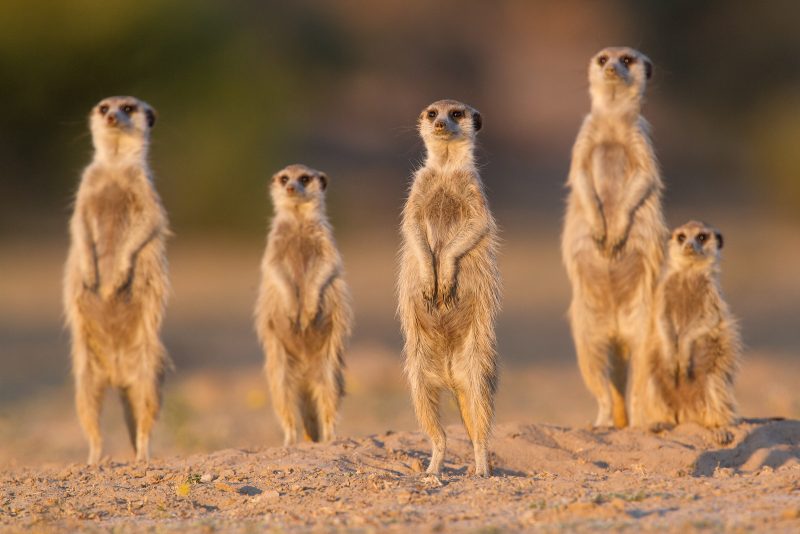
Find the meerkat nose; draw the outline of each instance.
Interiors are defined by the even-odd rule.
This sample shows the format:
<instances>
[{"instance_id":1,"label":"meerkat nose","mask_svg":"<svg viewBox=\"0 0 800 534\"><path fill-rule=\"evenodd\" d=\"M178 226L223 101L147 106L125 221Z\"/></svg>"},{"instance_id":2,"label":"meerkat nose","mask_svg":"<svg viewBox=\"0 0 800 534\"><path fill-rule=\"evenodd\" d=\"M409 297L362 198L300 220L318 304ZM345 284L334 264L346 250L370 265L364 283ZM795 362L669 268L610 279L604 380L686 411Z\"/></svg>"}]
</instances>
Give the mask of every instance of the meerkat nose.
<instances>
[{"instance_id":1,"label":"meerkat nose","mask_svg":"<svg viewBox=\"0 0 800 534\"><path fill-rule=\"evenodd\" d=\"M295 186L292 184L290 184L286 186L286 188L287 192L292 193L294 193L296 190Z\"/></svg>"},{"instance_id":2,"label":"meerkat nose","mask_svg":"<svg viewBox=\"0 0 800 534\"><path fill-rule=\"evenodd\" d=\"M435 129L440 130L444 128L445 126L445 125L444 121L440 120L437 120L434 124Z\"/></svg>"},{"instance_id":3,"label":"meerkat nose","mask_svg":"<svg viewBox=\"0 0 800 534\"><path fill-rule=\"evenodd\" d=\"M116 115L117 114L111 113L106 116L107 125L112 125L112 126L116 125L118 121Z\"/></svg>"}]
</instances>

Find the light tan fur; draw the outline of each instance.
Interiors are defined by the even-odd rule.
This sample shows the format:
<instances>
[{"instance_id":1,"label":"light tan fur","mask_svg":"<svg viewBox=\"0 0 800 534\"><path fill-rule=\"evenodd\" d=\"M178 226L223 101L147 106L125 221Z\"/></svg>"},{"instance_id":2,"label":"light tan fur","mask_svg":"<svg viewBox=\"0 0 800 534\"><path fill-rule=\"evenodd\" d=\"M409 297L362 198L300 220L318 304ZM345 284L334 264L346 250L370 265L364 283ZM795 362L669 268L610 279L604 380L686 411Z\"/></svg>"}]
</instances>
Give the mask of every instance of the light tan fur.
<instances>
[{"instance_id":1,"label":"light tan fur","mask_svg":"<svg viewBox=\"0 0 800 534\"><path fill-rule=\"evenodd\" d=\"M476 475L490 475L487 447L494 413L494 397L497 385L497 368L494 325L500 302L499 272L496 265L497 231L473 157L476 132L481 128L481 116L477 111L457 101L443 100L429 105L419 117L418 126L427 151L426 163L415 173L403 214L398 286L398 311L405 340L405 368L417 417L432 442L432 456L426 472L440 473L446 449L446 436L439 419L440 390L447 389L454 393L467 431L474 448Z\"/></svg>"},{"instance_id":2,"label":"light tan fur","mask_svg":"<svg viewBox=\"0 0 800 534\"><path fill-rule=\"evenodd\" d=\"M75 377L77 414L90 446L88 463L95 464L101 459L102 447L99 419L104 392L108 386L118 389L123 403L129 435L139 461L149 460L149 437L160 408L163 374L169 361L159 335L169 288L164 240L169 234L167 218L152 181L152 173L147 162L149 135L155 120L155 112L148 104L132 97L111 97L103 100L93 108L89 120L95 151L93 161L83 172L70 225L71 244L65 269L64 286L64 304L67 324L71 331L73 373Z\"/></svg>"},{"instance_id":3,"label":"light tan fur","mask_svg":"<svg viewBox=\"0 0 800 534\"><path fill-rule=\"evenodd\" d=\"M692 221L675 229L670 239L668 264L656 292L647 348L642 354L642 360L634 362L634 388L640 392L636 397L639 401L631 406L633 424L639 426L654 426L693 422L711 428L719 428L734 424L736 417L736 404L733 391L733 383L738 366L741 344L736 322L730 313L719 287L719 263L722 235L708 224Z\"/></svg>"},{"instance_id":4,"label":"light tan fur","mask_svg":"<svg viewBox=\"0 0 800 534\"><path fill-rule=\"evenodd\" d=\"M568 181L569 192L562 242L562 256L573 291L569 315L580 370L587 387L597 400L598 410L595 427L625 426L628 420L625 399L630 357L642 350L654 290L662 266L666 231L661 209L662 179L648 133L648 125L640 113L647 81L653 68L649 59L638 51L629 48L615 47L601 50L589 61L591 112L586 116L574 145Z\"/></svg>"},{"instance_id":5,"label":"light tan fur","mask_svg":"<svg viewBox=\"0 0 800 534\"><path fill-rule=\"evenodd\" d=\"M324 193L328 180L325 174L302 165L291 165L272 176L271 193L275 214L273 218L261 267L262 279L255 311L256 329L266 357L265 368L275 411L283 428L285 447L297 442L297 421L301 419L308 440L327 441L334 438L338 408L344 392L344 348L353 326L349 292L343 277L342 264L326 214Z\"/></svg>"}]
</instances>

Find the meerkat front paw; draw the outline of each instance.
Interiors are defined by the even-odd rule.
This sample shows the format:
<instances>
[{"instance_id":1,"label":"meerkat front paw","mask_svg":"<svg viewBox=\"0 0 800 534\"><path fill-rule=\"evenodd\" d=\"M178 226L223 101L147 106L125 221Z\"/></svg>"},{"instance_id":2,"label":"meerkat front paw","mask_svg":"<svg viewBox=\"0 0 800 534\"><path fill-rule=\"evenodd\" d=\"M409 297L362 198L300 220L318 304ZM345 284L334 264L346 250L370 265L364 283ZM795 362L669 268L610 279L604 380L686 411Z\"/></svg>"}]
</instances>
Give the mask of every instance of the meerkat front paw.
<instances>
[{"instance_id":1,"label":"meerkat front paw","mask_svg":"<svg viewBox=\"0 0 800 534\"><path fill-rule=\"evenodd\" d=\"M627 225L622 228L613 228L608 232L607 241L609 255L613 257L619 256L624 249L627 242L630 227Z\"/></svg>"},{"instance_id":2,"label":"meerkat front paw","mask_svg":"<svg viewBox=\"0 0 800 534\"><path fill-rule=\"evenodd\" d=\"M299 315L298 322L299 330L304 331L310 326L315 323L319 315L319 310L317 305L309 305L304 308Z\"/></svg>"},{"instance_id":3,"label":"meerkat front paw","mask_svg":"<svg viewBox=\"0 0 800 534\"><path fill-rule=\"evenodd\" d=\"M425 303L429 310L434 308L436 303L437 295L437 286L436 281L434 277L425 277L422 281L422 296Z\"/></svg>"},{"instance_id":4,"label":"meerkat front paw","mask_svg":"<svg viewBox=\"0 0 800 534\"><path fill-rule=\"evenodd\" d=\"M439 304L446 308L450 308L458 301L457 284L455 277L449 277L447 278L443 277L439 284L439 289L438 294L439 300Z\"/></svg>"}]
</instances>

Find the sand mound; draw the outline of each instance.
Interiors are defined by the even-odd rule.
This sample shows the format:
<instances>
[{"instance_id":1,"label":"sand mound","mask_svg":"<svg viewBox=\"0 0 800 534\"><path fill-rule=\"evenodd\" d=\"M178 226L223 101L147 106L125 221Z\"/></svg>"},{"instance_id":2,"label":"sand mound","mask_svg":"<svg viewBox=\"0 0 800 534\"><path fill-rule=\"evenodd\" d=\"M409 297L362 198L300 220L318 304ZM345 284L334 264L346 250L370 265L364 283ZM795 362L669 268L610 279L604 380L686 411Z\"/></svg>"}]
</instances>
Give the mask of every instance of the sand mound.
<instances>
[{"instance_id":1,"label":"sand mound","mask_svg":"<svg viewBox=\"0 0 800 534\"><path fill-rule=\"evenodd\" d=\"M790 531L800 529L800 422L752 420L733 428L733 442L724 448L716 444L714 434L695 426L683 426L657 435L636 430L604 431L529 424L499 424L491 445L494 477L482 480L471 476L471 447L460 427L448 428L449 446L446 468L440 478L420 473L428 458L428 445L421 433L387 433L360 439L341 439L329 445L304 444L289 449L273 448L254 451L230 449L206 455L154 460L149 466L107 462L93 469L78 465L6 470L0 478L0 524L6 528L144 528L174 529L221 528L227 529L314 527L408 530L471 529L488 526L502 529L628 527L639 529L686 529L747 527Z\"/></svg>"}]
</instances>

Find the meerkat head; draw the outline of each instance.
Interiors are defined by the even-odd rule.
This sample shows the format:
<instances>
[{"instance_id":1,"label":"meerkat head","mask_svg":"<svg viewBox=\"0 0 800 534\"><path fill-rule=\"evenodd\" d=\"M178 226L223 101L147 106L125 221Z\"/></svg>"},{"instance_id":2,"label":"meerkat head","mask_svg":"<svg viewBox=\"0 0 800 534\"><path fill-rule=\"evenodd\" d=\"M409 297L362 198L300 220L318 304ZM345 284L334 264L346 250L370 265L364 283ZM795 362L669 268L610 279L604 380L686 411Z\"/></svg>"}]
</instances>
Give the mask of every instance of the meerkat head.
<instances>
[{"instance_id":1,"label":"meerkat head","mask_svg":"<svg viewBox=\"0 0 800 534\"><path fill-rule=\"evenodd\" d=\"M117 96L103 99L92 110L89 121L94 145L97 152L101 157L110 158L132 156L143 156L146 150L149 139L150 132L156 121L157 115L155 111L149 104L136 98L128 96Z\"/></svg>"},{"instance_id":2,"label":"meerkat head","mask_svg":"<svg viewBox=\"0 0 800 534\"><path fill-rule=\"evenodd\" d=\"M670 262L675 267L702 266L715 265L719 262L720 251L723 246L723 236L719 231L707 224L696 221L691 221L674 229L670 237L669 250Z\"/></svg>"},{"instance_id":3,"label":"meerkat head","mask_svg":"<svg viewBox=\"0 0 800 534\"><path fill-rule=\"evenodd\" d=\"M647 82L652 77L653 65L649 58L637 50L627 47L608 47L600 51L590 60L589 71L590 92L593 108L610 111L617 110L625 111L633 107L637 112L643 98Z\"/></svg>"},{"instance_id":4,"label":"meerkat head","mask_svg":"<svg viewBox=\"0 0 800 534\"><path fill-rule=\"evenodd\" d=\"M476 135L482 126L482 116L477 110L463 103L453 100L440 100L429 105L422 111L418 119L418 130L425 144L428 154L428 165L443 165L449 162L458 165L473 165L473 156L472 152Z\"/></svg>"},{"instance_id":5,"label":"meerkat head","mask_svg":"<svg viewBox=\"0 0 800 534\"><path fill-rule=\"evenodd\" d=\"M427 144L428 140L444 141L473 140L482 126L482 118L480 113L472 107L454 100L441 100L428 105L419 116L418 126L420 134Z\"/></svg>"},{"instance_id":6,"label":"meerkat head","mask_svg":"<svg viewBox=\"0 0 800 534\"><path fill-rule=\"evenodd\" d=\"M328 182L328 177L324 172L318 171L301 164L293 164L279 171L273 175L270 189L276 210L284 208L298 208L306 206L316 209L322 202Z\"/></svg>"}]
</instances>

